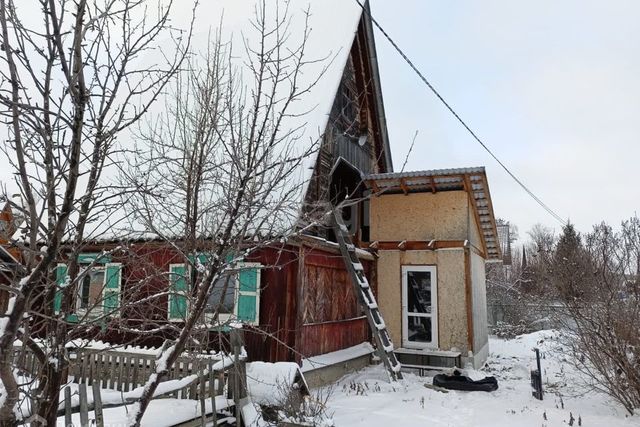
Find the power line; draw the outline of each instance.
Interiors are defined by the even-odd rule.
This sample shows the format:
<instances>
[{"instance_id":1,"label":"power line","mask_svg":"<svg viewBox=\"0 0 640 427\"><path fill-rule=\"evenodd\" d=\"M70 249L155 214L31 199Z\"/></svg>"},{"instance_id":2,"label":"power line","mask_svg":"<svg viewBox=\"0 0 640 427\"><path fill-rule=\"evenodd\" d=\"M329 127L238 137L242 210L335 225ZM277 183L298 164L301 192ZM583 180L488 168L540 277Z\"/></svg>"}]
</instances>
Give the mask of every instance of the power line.
<instances>
[{"instance_id":1,"label":"power line","mask_svg":"<svg viewBox=\"0 0 640 427\"><path fill-rule=\"evenodd\" d=\"M456 112L443 97L419 70L382 27L372 15L368 9L358 0L355 0L362 9L389 42L402 57L418 76L436 96L450 112L462 125L470 134L490 155L507 173L518 185L546 211L555 219L563 225L566 224L566 220L563 219L530 190L515 174L510 171L507 167L488 147Z\"/></svg>"}]
</instances>

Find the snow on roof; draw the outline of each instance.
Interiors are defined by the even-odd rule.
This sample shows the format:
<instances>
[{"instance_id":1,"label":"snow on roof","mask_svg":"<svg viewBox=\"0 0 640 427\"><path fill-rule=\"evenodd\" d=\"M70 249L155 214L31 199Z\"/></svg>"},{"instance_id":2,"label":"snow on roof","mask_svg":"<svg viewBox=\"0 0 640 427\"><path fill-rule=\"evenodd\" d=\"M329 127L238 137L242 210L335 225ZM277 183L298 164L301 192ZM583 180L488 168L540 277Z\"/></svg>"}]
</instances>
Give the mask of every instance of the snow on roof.
<instances>
[{"instance_id":1,"label":"snow on roof","mask_svg":"<svg viewBox=\"0 0 640 427\"><path fill-rule=\"evenodd\" d=\"M301 99L292 104L287 118L281 127L283 133L302 127L297 134L297 153L304 153L324 134L331 110L360 20L362 9L356 2L340 0L297 0L287 5L290 18L287 28L290 33L287 43L294 48L302 42L308 9L308 25L310 30L305 49L307 64L298 82L299 87L308 86L321 75L319 82ZM252 47L257 41L257 31L252 27L259 1L216 0L200 3L197 13L192 44L195 51L205 51L211 31L221 26L221 40L232 40L234 61L246 67L247 54L242 41L243 36ZM137 215L136 210L116 205L108 208L102 207L96 209L85 230L85 240L95 241L126 240L144 240L157 238L158 234L151 231ZM298 182L303 182L299 196L301 206L316 161L317 152L307 157L295 175ZM190 7L176 7L172 13L172 25L179 28L187 28L192 12ZM117 181L118 167L113 167L103 172L104 181L102 185L108 186ZM166 238L179 238L182 234L179 223L172 226L163 224ZM67 240L74 235L78 212L73 212L67 230ZM79 199L86 186L85 177L80 177L76 198ZM40 200L37 208L46 223L45 201ZM12 237L20 242L25 239L24 229L18 229ZM273 18L275 7L267 6L267 18ZM163 110L156 104L150 111L150 116Z\"/></svg>"},{"instance_id":2,"label":"snow on roof","mask_svg":"<svg viewBox=\"0 0 640 427\"><path fill-rule=\"evenodd\" d=\"M299 366L295 363L291 362L278 362L274 363L262 362L252 362L246 364L246 368L247 390L253 402L266 405L276 405L282 402L286 395L294 386L296 380L296 376L302 377Z\"/></svg>"},{"instance_id":3,"label":"snow on roof","mask_svg":"<svg viewBox=\"0 0 640 427\"><path fill-rule=\"evenodd\" d=\"M373 346L368 342L363 342L363 343L344 349L307 358L302 358L302 364L301 371L306 372L338 364L367 355L372 354L374 350Z\"/></svg>"}]
</instances>

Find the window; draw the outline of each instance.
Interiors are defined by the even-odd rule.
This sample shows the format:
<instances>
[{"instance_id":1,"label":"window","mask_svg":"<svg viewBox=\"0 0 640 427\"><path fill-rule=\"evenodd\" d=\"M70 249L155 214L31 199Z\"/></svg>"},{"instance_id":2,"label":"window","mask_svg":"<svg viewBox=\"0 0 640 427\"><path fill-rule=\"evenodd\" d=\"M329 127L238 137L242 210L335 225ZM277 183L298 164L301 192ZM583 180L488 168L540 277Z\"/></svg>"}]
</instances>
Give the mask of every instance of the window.
<instances>
[{"instance_id":1,"label":"window","mask_svg":"<svg viewBox=\"0 0 640 427\"><path fill-rule=\"evenodd\" d=\"M105 314L112 316L119 316L122 268L121 263L111 263L109 257L100 257L96 254L79 254L78 261L80 266L75 289L75 304L72 310L78 314L87 315L96 317ZM56 281L58 288L54 298L54 312L60 312L62 299L62 289L68 285L67 264L58 264L56 271Z\"/></svg>"},{"instance_id":2,"label":"window","mask_svg":"<svg viewBox=\"0 0 640 427\"><path fill-rule=\"evenodd\" d=\"M207 321L212 321L215 313L219 307L217 324L235 320L240 322L252 324L259 324L260 289L261 265L256 263L241 263L236 271L227 274L221 277L215 282L207 302L205 313Z\"/></svg>"},{"instance_id":3,"label":"window","mask_svg":"<svg viewBox=\"0 0 640 427\"><path fill-rule=\"evenodd\" d=\"M78 312L85 312L89 311L98 314L100 313L101 304L105 275L103 266L92 266L94 267L85 268L80 271L80 279L78 288L77 303L76 305Z\"/></svg>"},{"instance_id":4,"label":"window","mask_svg":"<svg viewBox=\"0 0 640 427\"><path fill-rule=\"evenodd\" d=\"M403 346L417 348L438 348L437 299L437 278L435 266L402 266L402 300L403 314L402 318L403 334Z\"/></svg>"}]
</instances>

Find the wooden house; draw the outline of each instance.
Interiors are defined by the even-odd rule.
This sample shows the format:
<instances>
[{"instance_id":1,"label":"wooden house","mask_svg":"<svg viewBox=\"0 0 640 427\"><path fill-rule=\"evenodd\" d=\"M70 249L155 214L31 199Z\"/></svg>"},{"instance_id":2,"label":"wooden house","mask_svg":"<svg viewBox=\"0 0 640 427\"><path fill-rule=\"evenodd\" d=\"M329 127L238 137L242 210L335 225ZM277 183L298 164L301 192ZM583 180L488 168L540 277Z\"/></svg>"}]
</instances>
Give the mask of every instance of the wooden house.
<instances>
[{"instance_id":1,"label":"wooden house","mask_svg":"<svg viewBox=\"0 0 640 427\"><path fill-rule=\"evenodd\" d=\"M347 196L363 199L343 210L343 216L374 294L378 293L379 305L402 361L409 366L422 366L460 364L465 359L478 366L488 354L484 295L484 261L500 255L495 242L495 225L484 169L393 174L371 18L356 2L316 0L325 19L313 29L322 38L340 40L332 66L337 69L326 73L320 90L333 96L321 99L309 127L322 130L322 144L312 160L301 212L310 213L319 205L337 204ZM331 232L319 227L308 234L253 252L232 276L230 297L222 302L221 319L243 323L249 360L297 361L315 371L318 379L307 379L312 384L330 381L340 376L346 368L362 367L370 362L370 331L363 310L359 306L343 260ZM97 235L85 243L79 261L85 274L74 303L77 312L66 320L72 323L85 318L102 319L82 336L116 343L133 342L140 345L158 345L170 333L158 326L157 332L138 333L134 330L144 324L179 326L188 310L187 264L177 250L166 242L141 238L127 242L127 252L117 251L123 239ZM56 274L60 283L66 282L66 260L61 258ZM209 312L219 301L219 284L215 285ZM214 343L221 330L212 328L210 334ZM146 301L131 307L125 301ZM412 311L417 297L419 312Z\"/></svg>"},{"instance_id":2,"label":"wooden house","mask_svg":"<svg viewBox=\"0 0 640 427\"><path fill-rule=\"evenodd\" d=\"M340 366L362 366L370 362L371 345L362 345L371 339L365 316L358 304L337 244L331 241L331 233L318 229L310 233L271 247L259 249L246 258L231 281L232 291L223 302L218 324L228 320L244 324L247 353L250 360L312 362L315 356L331 353L342 360ZM322 85L316 94L318 105L310 117L308 127L322 130L320 148L309 162L312 173L308 176L301 212L311 212L318 206L341 201L347 194L359 196L366 190L362 183L362 174L391 172L392 167L371 18L356 2L313 1L312 23L316 41L336 40L338 44L328 47L336 54L321 81ZM159 240L140 238L126 241L127 251L115 250L124 243L122 238L108 234L95 234L84 244L78 259L83 276L73 303L75 313L66 319L70 324L89 319L95 325L78 336L108 341L115 344L133 342L139 345L159 345L171 332L160 327L165 323L179 327L188 310L188 265L173 245ZM367 205L354 205L345 211L345 218L356 240L367 240L369 231ZM362 249L359 254L370 282L375 290L375 256ZM56 277L62 287L67 279L67 258L59 261ZM219 299L221 283L216 283L207 312L213 312ZM156 333L139 333L138 329L145 325L154 325ZM324 382L341 375L339 371L323 373ZM55 297L54 312L61 308L61 298ZM219 336L220 329L211 328L211 337ZM225 22L233 22L234 18L225 13ZM308 47L314 47L314 38L309 38ZM127 304L133 301L148 301L143 304Z\"/></svg>"}]
</instances>

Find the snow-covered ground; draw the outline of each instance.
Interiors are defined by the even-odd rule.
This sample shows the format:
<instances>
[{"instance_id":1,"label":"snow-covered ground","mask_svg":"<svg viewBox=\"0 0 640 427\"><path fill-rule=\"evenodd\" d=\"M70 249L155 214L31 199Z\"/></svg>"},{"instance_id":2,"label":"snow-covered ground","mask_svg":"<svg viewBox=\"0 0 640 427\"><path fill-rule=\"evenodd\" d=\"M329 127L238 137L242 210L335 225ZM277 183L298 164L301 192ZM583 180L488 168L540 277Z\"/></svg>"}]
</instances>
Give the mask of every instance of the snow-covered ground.
<instances>
[{"instance_id":1,"label":"snow-covered ground","mask_svg":"<svg viewBox=\"0 0 640 427\"><path fill-rule=\"evenodd\" d=\"M577 385L578 375L567 363L562 361L562 352L553 332L542 331L508 340L490 338L490 355L487 367L480 371L466 371L475 380L491 374L498 378L500 388L492 393L451 391L445 393L426 388L423 384L431 384L432 378L407 374L403 383L389 384L382 366L374 366L344 377L334 386L327 410L332 413L336 426L447 426L501 427L512 426L567 426L573 416L573 426L640 427L640 416L629 417L620 405L601 393L585 391L581 386ZM542 361L543 379L546 394L542 402L532 397L529 370L535 366L535 358L532 348L537 346L542 350L544 357Z\"/></svg>"},{"instance_id":2,"label":"snow-covered ground","mask_svg":"<svg viewBox=\"0 0 640 427\"><path fill-rule=\"evenodd\" d=\"M542 331L509 340L490 338L490 356L486 367L479 371L470 370L465 373L476 380L490 374L498 378L499 390L490 393L449 391L445 393L424 386L432 383L432 378L407 374L401 383L389 383L382 365L372 366L344 377L332 387L327 406L336 426L365 426L369 427L388 426L463 426L492 427L521 426L541 427L568 426L573 417L573 426L640 427L640 415L630 417L619 404L603 394L583 389L579 375L566 361L554 331ZM200 409L198 401L170 399L157 399L152 402L143 419L144 426L169 426L198 416ZM544 402L532 398L529 371L535 366L534 346L540 348L544 357L542 363L545 392ZM133 406L129 405L105 409L104 413L106 425L125 425ZM105 403L123 399L120 392L103 390L102 397ZM231 402L219 396L215 403L218 408L227 407ZM322 389L320 394L327 395L327 389ZM65 422L60 417L59 426ZM206 402L208 412L210 402Z\"/></svg>"}]
</instances>

